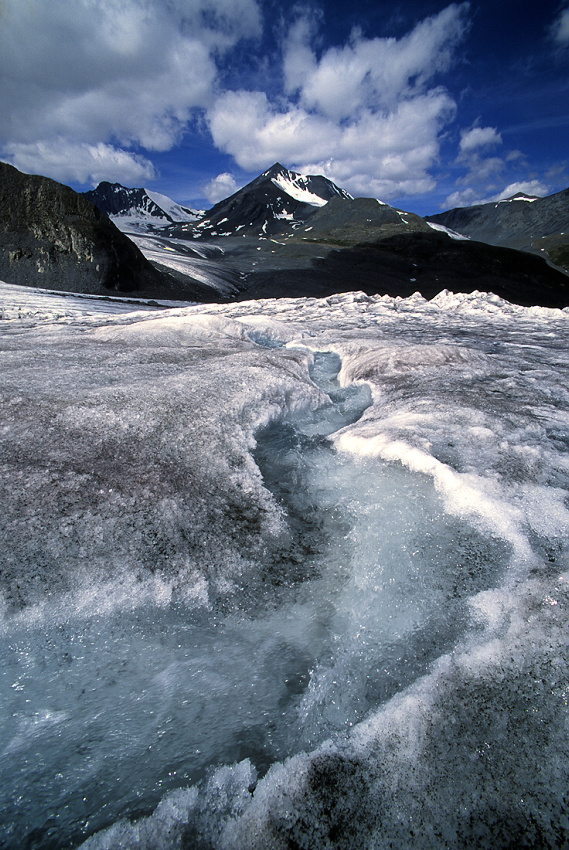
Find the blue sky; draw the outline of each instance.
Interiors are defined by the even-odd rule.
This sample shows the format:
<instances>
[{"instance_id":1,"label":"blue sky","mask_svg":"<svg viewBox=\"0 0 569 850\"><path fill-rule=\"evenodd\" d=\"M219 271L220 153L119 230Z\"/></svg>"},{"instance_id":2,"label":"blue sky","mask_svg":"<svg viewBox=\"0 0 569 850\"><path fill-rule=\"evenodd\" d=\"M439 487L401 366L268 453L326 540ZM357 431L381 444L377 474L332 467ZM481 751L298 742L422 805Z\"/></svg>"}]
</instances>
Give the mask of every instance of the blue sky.
<instances>
[{"instance_id":1,"label":"blue sky","mask_svg":"<svg viewBox=\"0 0 569 850\"><path fill-rule=\"evenodd\" d=\"M208 208L278 160L296 171L324 174L355 195L373 196L421 214L502 197L520 190L544 195L569 187L569 0L486 0L451 3L428 0L362 0L289 3L275 0L70 0L4 0L0 5L0 158L27 172L45 174L83 191L104 180L153 189L190 205Z\"/></svg>"}]
</instances>

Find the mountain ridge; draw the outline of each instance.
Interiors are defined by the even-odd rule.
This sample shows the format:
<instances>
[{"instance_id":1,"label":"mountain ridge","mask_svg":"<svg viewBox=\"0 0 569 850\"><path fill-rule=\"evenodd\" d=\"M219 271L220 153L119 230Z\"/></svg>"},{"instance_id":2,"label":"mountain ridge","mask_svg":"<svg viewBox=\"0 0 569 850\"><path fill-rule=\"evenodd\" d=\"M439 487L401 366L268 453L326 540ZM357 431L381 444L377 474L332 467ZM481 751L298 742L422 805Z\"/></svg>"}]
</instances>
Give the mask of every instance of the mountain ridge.
<instances>
[{"instance_id":1,"label":"mountain ridge","mask_svg":"<svg viewBox=\"0 0 569 850\"><path fill-rule=\"evenodd\" d=\"M504 246L542 255L564 270L569 272L569 187L551 195L543 197L530 196L520 193L501 201L456 208L435 215L427 216L426 220L441 224L474 239L492 245Z\"/></svg>"},{"instance_id":2,"label":"mountain ridge","mask_svg":"<svg viewBox=\"0 0 569 850\"><path fill-rule=\"evenodd\" d=\"M227 300L212 276L212 283L198 268L195 276L191 267L184 276L150 261L131 239L83 194L47 177L26 174L6 163L0 162L0 279L11 284L84 294L107 295L113 293L126 293L139 297L190 301ZM233 291L235 287L225 282L233 277L224 272L222 279L225 290Z\"/></svg>"}]
</instances>

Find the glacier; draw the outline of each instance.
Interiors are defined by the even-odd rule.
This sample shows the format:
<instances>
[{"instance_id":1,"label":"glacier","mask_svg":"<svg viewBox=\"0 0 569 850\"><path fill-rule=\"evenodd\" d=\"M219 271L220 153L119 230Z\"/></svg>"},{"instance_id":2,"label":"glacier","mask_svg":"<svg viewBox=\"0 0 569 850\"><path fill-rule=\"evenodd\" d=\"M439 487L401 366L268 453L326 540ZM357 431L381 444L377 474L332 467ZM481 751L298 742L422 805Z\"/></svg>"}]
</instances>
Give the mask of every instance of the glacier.
<instances>
[{"instance_id":1,"label":"glacier","mask_svg":"<svg viewBox=\"0 0 569 850\"><path fill-rule=\"evenodd\" d=\"M567 335L569 310L518 307L486 293L403 299L350 293L322 299L287 299L191 306L80 298L0 286L2 506L0 745L0 848L328 848L564 846L568 841L569 691L567 608L569 604L569 408Z\"/></svg>"}]
</instances>

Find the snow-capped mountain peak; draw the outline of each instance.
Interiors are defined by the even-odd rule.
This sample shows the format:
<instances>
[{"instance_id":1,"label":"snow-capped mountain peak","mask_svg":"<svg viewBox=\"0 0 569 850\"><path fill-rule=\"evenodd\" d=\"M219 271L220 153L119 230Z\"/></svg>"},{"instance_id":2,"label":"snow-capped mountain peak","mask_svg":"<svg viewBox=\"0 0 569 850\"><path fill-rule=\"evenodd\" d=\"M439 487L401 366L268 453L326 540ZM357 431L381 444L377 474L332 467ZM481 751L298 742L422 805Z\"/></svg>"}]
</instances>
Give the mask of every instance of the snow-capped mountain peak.
<instances>
[{"instance_id":1,"label":"snow-capped mountain peak","mask_svg":"<svg viewBox=\"0 0 569 850\"><path fill-rule=\"evenodd\" d=\"M352 196L322 175L304 175L290 170L276 162L273 166L228 198L216 204L196 227L197 235L218 236L250 233L265 236L282 231L283 221L295 222L302 221L316 210L324 206L334 197L352 201Z\"/></svg>"},{"instance_id":2,"label":"snow-capped mountain peak","mask_svg":"<svg viewBox=\"0 0 569 850\"><path fill-rule=\"evenodd\" d=\"M98 184L97 188L84 194L88 199L109 216L121 230L146 230L181 222L194 222L199 218L199 214L180 205L167 196L144 188L127 188L118 183L111 184L105 181Z\"/></svg>"},{"instance_id":3,"label":"snow-capped mountain peak","mask_svg":"<svg viewBox=\"0 0 569 850\"><path fill-rule=\"evenodd\" d=\"M532 196L525 194L527 193L520 192L508 198L503 199L497 203L508 203L516 201L520 201L533 202L538 200L538 196Z\"/></svg>"}]
</instances>

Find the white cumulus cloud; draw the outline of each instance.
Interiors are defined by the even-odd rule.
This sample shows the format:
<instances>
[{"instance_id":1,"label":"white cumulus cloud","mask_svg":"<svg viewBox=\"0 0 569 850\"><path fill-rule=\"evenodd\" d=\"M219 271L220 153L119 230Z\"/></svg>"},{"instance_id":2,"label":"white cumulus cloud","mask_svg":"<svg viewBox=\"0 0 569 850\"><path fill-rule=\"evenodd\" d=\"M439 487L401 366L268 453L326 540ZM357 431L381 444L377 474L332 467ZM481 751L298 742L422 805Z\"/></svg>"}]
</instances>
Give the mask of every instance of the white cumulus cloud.
<instances>
[{"instance_id":1,"label":"white cumulus cloud","mask_svg":"<svg viewBox=\"0 0 569 850\"><path fill-rule=\"evenodd\" d=\"M523 172L527 170L527 163L522 153L516 149L498 154L494 149L503 145L502 137L496 128L475 126L467 130L462 130L460 136L459 151L454 164L464 172L454 182L459 188L447 196L442 206L446 209L497 202L508 198L519 192L541 196L548 194L548 187L536 178L523 176Z\"/></svg>"},{"instance_id":2,"label":"white cumulus cloud","mask_svg":"<svg viewBox=\"0 0 569 850\"><path fill-rule=\"evenodd\" d=\"M257 0L75 0L71 5L68 0L3 0L0 9L0 146L6 152L8 145L22 158L28 144L42 142L37 152L51 151L59 138L85 152L88 146L108 144L125 149L138 145L150 151L166 151L179 142L194 109L206 107L212 101L217 81L216 57L243 38L259 35L262 26ZM60 169L60 179L71 179L74 166L71 162L68 176ZM138 161L130 153L124 164ZM45 162L44 173L48 173L49 157Z\"/></svg>"},{"instance_id":3,"label":"white cumulus cloud","mask_svg":"<svg viewBox=\"0 0 569 850\"><path fill-rule=\"evenodd\" d=\"M402 97L411 97L422 92L436 73L448 69L456 46L464 34L467 4L458 5L452 4L440 13L421 22L407 35L401 39L389 38L364 39L357 31L348 45L327 49L319 59L310 47L311 27L301 20L293 27L286 45L284 66L287 94L299 92L301 104L308 109L313 109L336 120L352 117L362 109L392 109Z\"/></svg>"},{"instance_id":4,"label":"white cumulus cloud","mask_svg":"<svg viewBox=\"0 0 569 850\"><path fill-rule=\"evenodd\" d=\"M500 194L494 198L497 200L503 200L511 197L517 194L522 193L532 196L542 197L548 194L549 189L541 180L533 179L534 180L518 181L514 182L505 187Z\"/></svg>"},{"instance_id":5,"label":"white cumulus cloud","mask_svg":"<svg viewBox=\"0 0 569 850\"><path fill-rule=\"evenodd\" d=\"M461 132L460 149L461 154L468 154L474 151L477 151L482 148L486 148L502 144L502 138L495 128L491 127L475 127L471 129Z\"/></svg>"},{"instance_id":6,"label":"white cumulus cloud","mask_svg":"<svg viewBox=\"0 0 569 850\"><path fill-rule=\"evenodd\" d=\"M471 188L455 192L448 196L445 201L445 208L449 209L459 207L478 205L489 203L496 203L509 198L519 193L523 193L532 196L542 197L547 195L549 191L548 187L542 182L536 179L531 180L519 181L508 184L505 188L498 192L484 197Z\"/></svg>"},{"instance_id":7,"label":"white cumulus cloud","mask_svg":"<svg viewBox=\"0 0 569 850\"><path fill-rule=\"evenodd\" d=\"M356 195L374 194L389 198L401 193L415 194L433 189L434 181L427 172L439 154L438 135L443 125L453 117L455 106L451 98L440 89L398 104L389 114L365 110L355 121L344 124L322 115L311 113L299 106L290 105L284 112L272 106L265 95L259 92L231 92L220 98L210 112L210 127L216 145L233 156L242 167L251 170L260 170L277 160L289 163L298 170L324 174Z\"/></svg>"},{"instance_id":8,"label":"white cumulus cloud","mask_svg":"<svg viewBox=\"0 0 569 850\"><path fill-rule=\"evenodd\" d=\"M6 158L20 170L26 173L48 175L61 182L69 181L96 186L100 181L119 182L128 186L140 186L156 177L154 166L148 159L105 143L91 144L69 142L65 138L52 141L11 144L6 145Z\"/></svg>"},{"instance_id":9,"label":"white cumulus cloud","mask_svg":"<svg viewBox=\"0 0 569 850\"><path fill-rule=\"evenodd\" d=\"M240 187L232 174L225 172L219 174L202 187L203 195L210 203L214 204L234 194Z\"/></svg>"},{"instance_id":10,"label":"white cumulus cloud","mask_svg":"<svg viewBox=\"0 0 569 850\"><path fill-rule=\"evenodd\" d=\"M323 173L355 194L375 194L385 198L428 191L435 185L429 170L437 162L440 132L454 118L456 106L449 94L435 82L436 73L448 69L456 46L467 30L468 3L449 5L446 9L420 23L406 37L366 39L356 32L347 46L325 50L319 57L314 46L316 27L314 18L301 17L292 28L283 46L284 97L270 101L265 92L241 90L222 93L208 110L209 125L215 145L233 156L242 168L259 171L278 159L300 170Z\"/></svg>"}]
</instances>

